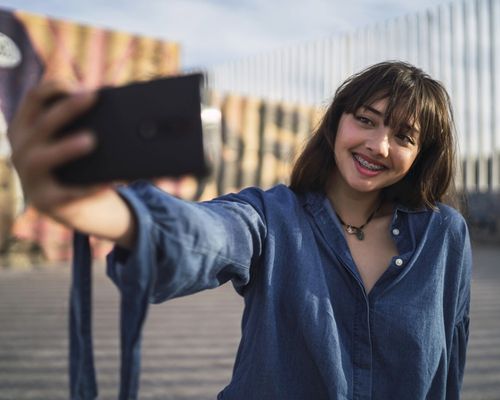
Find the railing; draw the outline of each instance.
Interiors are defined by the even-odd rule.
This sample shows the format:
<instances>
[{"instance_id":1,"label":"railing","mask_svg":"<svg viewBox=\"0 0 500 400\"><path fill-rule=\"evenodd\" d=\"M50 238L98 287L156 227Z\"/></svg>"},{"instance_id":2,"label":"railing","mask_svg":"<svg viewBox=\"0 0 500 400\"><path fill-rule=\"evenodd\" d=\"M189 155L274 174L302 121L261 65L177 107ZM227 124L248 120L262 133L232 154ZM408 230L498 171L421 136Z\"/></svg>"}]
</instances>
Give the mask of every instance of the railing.
<instances>
[{"instance_id":1,"label":"railing","mask_svg":"<svg viewBox=\"0 0 500 400\"><path fill-rule=\"evenodd\" d=\"M457 180L458 186L470 191L498 191L500 187L500 123L497 119L500 115L500 0L465 0L436 7L421 13L409 15L342 35L297 45L218 66L208 73L208 87L221 94L235 94L285 103L322 106L330 101L336 88L345 78L367 66L383 60L396 59L407 61L421 68L444 83L452 98L463 166Z\"/></svg>"}]
</instances>

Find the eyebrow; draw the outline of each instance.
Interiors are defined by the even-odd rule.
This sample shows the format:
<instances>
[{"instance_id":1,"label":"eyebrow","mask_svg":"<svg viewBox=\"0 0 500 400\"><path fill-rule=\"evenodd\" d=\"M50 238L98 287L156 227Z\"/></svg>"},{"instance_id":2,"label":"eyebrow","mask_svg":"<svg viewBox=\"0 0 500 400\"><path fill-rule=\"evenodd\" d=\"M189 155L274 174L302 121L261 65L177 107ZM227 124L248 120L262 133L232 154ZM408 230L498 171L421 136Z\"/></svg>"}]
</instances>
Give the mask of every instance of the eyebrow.
<instances>
[{"instance_id":1,"label":"eyebrow","mask_svg":"<svg viewBox=\"0 0 500 400\"><path fill-rule=\"evenodd\" d=\"M381 117L384 117L384 113L369 105L364 105L361 107ZM413 133L415 135L413 136L418 136L420 132L415 126L412 126L408 124L404 124L403 127L407 129L408 129L408 131Z\"/></svg>"},{"instance_id":2,"label":"eyebrow","mask_svg":"<svg viewBox=\"0 0 500 400\"><path fill-rule=\"evenodd\" d=\"M363 105L362 107L371 112L379 116L383 116L385 114L380 111L368 105Z\"/></svg>"}]
</instances>

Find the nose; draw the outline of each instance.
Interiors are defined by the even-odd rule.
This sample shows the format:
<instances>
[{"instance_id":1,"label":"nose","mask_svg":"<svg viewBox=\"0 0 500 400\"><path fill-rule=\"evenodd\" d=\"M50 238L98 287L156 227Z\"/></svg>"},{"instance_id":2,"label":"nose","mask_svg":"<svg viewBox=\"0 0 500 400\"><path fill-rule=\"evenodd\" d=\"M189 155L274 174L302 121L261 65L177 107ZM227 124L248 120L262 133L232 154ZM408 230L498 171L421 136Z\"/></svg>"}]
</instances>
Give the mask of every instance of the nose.
<instances>
[{"instance_id":1,"label":"nose","mask_svg":"<svg viewBox=\"0 0 500 400\"><path fill-rule=\"evenodd\" d=\"M389 149L390 127L382 126L377 129L372 131L369 137L366 141L366 147L373 155L386 158L389 154Z\"/></svg>"}]
</instances>

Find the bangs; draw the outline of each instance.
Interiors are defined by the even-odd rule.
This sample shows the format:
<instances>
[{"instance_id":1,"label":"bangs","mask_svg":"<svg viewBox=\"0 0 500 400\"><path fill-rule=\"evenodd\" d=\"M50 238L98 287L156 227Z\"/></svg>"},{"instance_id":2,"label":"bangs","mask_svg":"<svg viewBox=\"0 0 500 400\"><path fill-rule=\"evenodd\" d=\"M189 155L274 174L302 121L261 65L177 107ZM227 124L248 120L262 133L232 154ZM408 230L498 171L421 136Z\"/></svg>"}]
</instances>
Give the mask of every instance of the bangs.
<instances>
[{"instance_id":1,"label":"bangs","mask_svg":"<svg viewBox=\"0 0 500 400\"><path fill-rule=\"evenodd\" d=\"M411 91L408 93L394 93L388 97L388 103L384 120L385 124L395 130L399 130L405 132L410 131L419 132L418 141L421 146L426 141L425 136L425 132L422 130L423 122L422 118L425 113L423 113L423 106L422 102L417 100L420 97Z\"/></svg>"},{"instance_id":2,"label":"bangs","mask_svg":"<svg viewBox=\"0 0 500 400\"><path fill-rule=\"evenodd\" d=\"M338 109L342 110L347 113L353 113L363 106L369 106L378 101L384 99L388 100L384 123L393 129L398 130L419 132L418 141L421 148L431 146L441 132L447 129L447 123L452 117L449 112L450 106L446 91L438 82L431 79L428 75L413 67L401 68L401 64L382 63L349 78L337 91ZM331 127L336 130L336 126Z\"/></svg>"},{"instance_id":3,"label":"bangs","mask_svg":"<svg viewBox=\"0 0 500 400\"><path fill-rule=\"evenodd\" d=\"M421 146L427 143L429 138L429 131L428 127L433 125L436 120L437 106L435 97L431 96L414 83L410 84L406 82L391 82L391 86L387 87L381 87L375 84L373 85L360 96L349 96L354 101L348 101L344 103L345 106L344 111L348 113L353 113L365 106L371 106L380 100L387 99L387 106L384 117L384 124L395 130L402 131L410 131L419 132L418 141Z\"/></svg>"}]
</instances>

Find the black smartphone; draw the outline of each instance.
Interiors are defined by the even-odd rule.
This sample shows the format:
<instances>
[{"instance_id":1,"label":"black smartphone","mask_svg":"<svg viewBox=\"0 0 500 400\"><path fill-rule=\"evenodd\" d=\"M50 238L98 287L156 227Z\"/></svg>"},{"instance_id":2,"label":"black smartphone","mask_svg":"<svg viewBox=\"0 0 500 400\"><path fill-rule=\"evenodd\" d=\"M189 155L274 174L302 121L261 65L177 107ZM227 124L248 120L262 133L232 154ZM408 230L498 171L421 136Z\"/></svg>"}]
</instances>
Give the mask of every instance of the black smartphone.
<instances>
[{"instance_id":1,"label":"black smartphone","mask_svg":"<svg viewBox=\"0 0 500 400\"><path fill-rule=\"evenodd\" d=\"M96 103L91 110L64 128L55 136L64 136L81 129L91 129L96 136L97 142L95 150L90 154L54 169L55 177L64 184L77 185L118 181L129 181L159 177L189 175L204 177L209 173L204 153L201 107L202 74L189 74L157 79L145 82L134 83L119 87L107 87L99 90Z\"/></svg>"}]
</instances>

